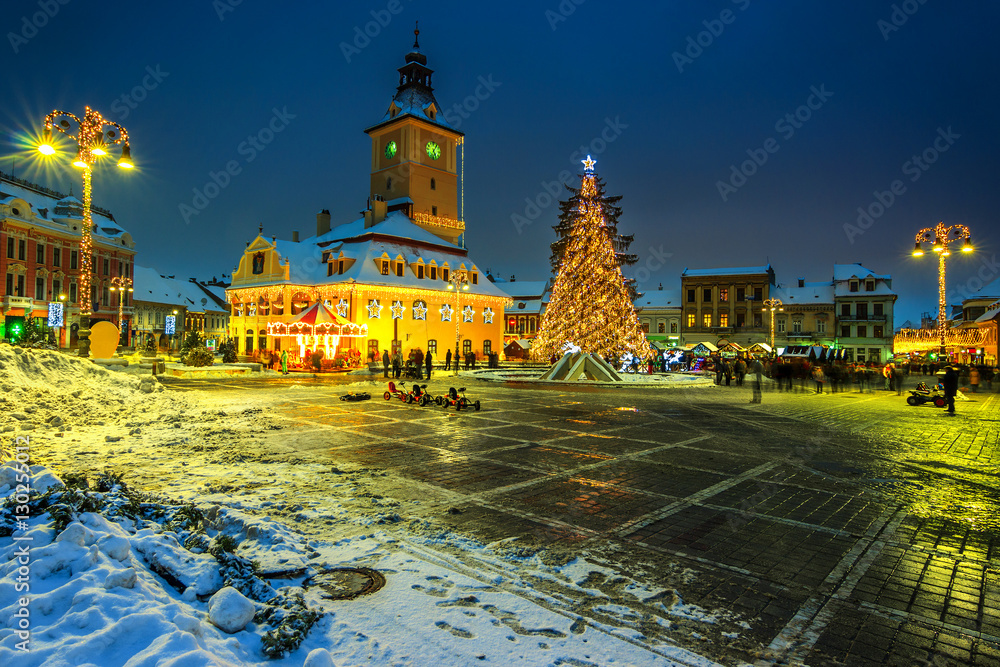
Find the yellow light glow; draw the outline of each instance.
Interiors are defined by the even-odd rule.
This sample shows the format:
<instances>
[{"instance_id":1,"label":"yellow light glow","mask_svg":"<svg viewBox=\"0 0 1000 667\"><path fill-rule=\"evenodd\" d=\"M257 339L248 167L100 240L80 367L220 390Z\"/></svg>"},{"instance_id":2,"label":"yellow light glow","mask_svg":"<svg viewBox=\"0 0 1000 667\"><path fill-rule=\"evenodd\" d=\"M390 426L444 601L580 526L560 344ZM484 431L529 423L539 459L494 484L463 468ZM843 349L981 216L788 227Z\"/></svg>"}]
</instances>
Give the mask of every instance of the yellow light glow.
<instances>
[{"instance_id":1,"label":"yellow light glow","mask_svg":"<svg viewBox=\"0 0 1000 667\"><path fill-rule=\"evenodd\" d=\"M920 248L918 247L913 250L912 255L916 257L919 257L924 255L924 251Z\"/></svg>"},{"instance_id":2,"label":"yellow light glow","mask_svg":"<svg viewBox=\"0 0 1000 667\"><path fill-rule=\"evenodd\" d=\"M91 153L96 156L103 156L107 155L107 152L102 148L98 146L91 149Z\"/></svg>"},{"instance_id":3,"label":"yellow light glow","mask_svg":"<svg viewBox=\"0 0 1000 667\"><path fill-rule=\"evenodd\" d=\"M38 146L38 151L44 155L51 155L55 154L56 150L53 146L47 143L44 143Z\"/></svg>"},{"instance_id":4,"label":"yellow light glow","mask_svg":"<svg viewBox=\"0 0 1000 667\"><path fill-rule=\"evenodd\" d=\"M83 160L79 158L73 162L73 166L83 169L87 169L89 165Z\"/></svg>"}]
</instances>

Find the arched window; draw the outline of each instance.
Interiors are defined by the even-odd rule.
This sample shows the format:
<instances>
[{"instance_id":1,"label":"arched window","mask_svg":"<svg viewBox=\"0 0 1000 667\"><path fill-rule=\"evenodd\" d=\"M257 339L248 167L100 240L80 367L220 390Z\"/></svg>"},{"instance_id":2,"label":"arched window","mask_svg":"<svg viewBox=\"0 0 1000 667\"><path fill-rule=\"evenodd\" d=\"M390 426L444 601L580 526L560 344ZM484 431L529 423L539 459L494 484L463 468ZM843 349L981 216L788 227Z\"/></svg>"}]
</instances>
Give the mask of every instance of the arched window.
<instances>
[{"instance_id":1,"label":"arched window","mask_svg":"<svg viewBox=\"0 0 1000 667\"><path fill-rule=\"evenodd\" d=\"M291 299L291 315L296 315L307 309L310 305L309 295L302 292L296 292Z\"/></svg>"},{"instance_id":2,"label":"arched window","mask_svg":"<svg viewBox=\"0 0 1000 667\"><path fill-rule=\"evenodd\" d=\"M249 354L252 352L254 345L254 331L250 329L246 330L245 350L245 354Z\"/></svg>"}]
</instances>

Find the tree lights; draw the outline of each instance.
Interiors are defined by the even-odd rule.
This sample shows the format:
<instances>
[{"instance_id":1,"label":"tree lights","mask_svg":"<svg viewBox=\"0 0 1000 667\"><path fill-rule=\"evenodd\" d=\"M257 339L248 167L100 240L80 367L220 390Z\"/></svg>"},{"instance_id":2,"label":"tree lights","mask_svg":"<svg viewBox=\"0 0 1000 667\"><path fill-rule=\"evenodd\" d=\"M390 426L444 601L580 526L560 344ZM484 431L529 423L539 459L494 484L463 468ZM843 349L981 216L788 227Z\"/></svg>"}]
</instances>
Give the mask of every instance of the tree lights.
<instances>
[{"instance_id":1,"label":"tree lights","mask_svg":"<svg viewBox=\"0 0 1000 667\"><path fill-rule=\"evenodd\" d=\"M119 313L118 322L121 330L120 335L122 344L127 346L128 340L124 335L125 329L125 325L123 317L123 309L126 293L133 293L133 283L131 279L127 277L116 277L111 280L112 285L110 288L111 291L119 291L118 308Z\"/></svg>"},{"instance_id":2,"label":"tree lights","mask_svg":"<svg viewBox=\"0 0 1000 667\"><path fill-rule=\"evenodd\" d=\"M455 291L455 305L453 310L449 304L444 304L441 311L442 315L442 321L445 321L445 309L447 309L447 321L451 321L453 312L457 314L460 310L460 298L462 291L467 291L470 287L468 272L464 269L457 269L450 274L448 289ZM454 319L455 323L456 336L455 357L455 375L458 375L459 363L460 331L461 320L457 315Z\"/></svg>"},{"instance_id":3,"label":"tree lights","mask_svg":"<svg viewBox=\"0 0 1000 667\"><path fill-rule=\"evenodd\" d=\"M653 353L639 323L606 223L594 171L594 161L588 157L584 162L585 168L573 224L549 303L542 318L540 330L532 345L532 356L543 359L555 354L560 354L567 343L572 343L585 352L620 358L629 352L645 359Z\"/></svg>"},{"instance_id":4,"label":"tree lights","mask_svg":"<svg viewBox=\"0 0 1000 667\"><path fill-rule=\"evenodd\" d=\"M102 115L87 106L82 120L70 112L55 110L46 116L42 142L38 147L39 152L49 157L57 152L53 142L52 128L77 141L77 155L73 165L81 169L83 177L83 221L81 228L79 284L80 282L80 303L79 356L89 357L89 320L91 315L93 294L91 286L93 246L91 233L93 228L91 213L92 190L91 177L92 166L102 157L107 157L109 146L120 143L122 147L117 166L127 169L133 168L127 130L118 123L104 119ZM76 134L72 134L74 122L76 126Z\"/></svg>"},{"instance_id":5,"label":"tree lights","mask_svg":"<svg viewBox=\"0 0 1000 667\"><path fill-rule=\"evenodd\" d=\"M942 354L946 354L947 314L946 291L946 259L951 253L949 246L954 243L961 241L961 251L967 253L973 250L970 231L967 226L958 224L946 226L940 221L935 227L922 229L916 234L913 255L919 257L924 254L923 245L932 243L931 250L938 255L939 262L938 271L938 286L939 290L938 301L939 309L937 327L939 350Z\"/></svg>"}]
</instances>

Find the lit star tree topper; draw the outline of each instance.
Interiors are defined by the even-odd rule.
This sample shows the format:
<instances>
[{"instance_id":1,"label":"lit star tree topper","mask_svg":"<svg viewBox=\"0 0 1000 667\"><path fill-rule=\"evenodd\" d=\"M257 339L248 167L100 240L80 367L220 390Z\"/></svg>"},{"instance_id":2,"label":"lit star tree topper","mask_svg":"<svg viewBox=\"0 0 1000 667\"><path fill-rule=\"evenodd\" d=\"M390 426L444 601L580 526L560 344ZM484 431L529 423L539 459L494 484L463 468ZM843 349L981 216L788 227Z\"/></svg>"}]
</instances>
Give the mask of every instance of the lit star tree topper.
<instances>
[{"instance_id":1,"label":"lit star tree topper","mask_svg":"<svg viewBox=\"0 0 1000 667\"><path fill-rule=\"evenodd\" d=\"M606 358L620 358L629 353L647 359L653 352L643 332L618 261L600 201L593 166L597 162L588 157L585 161L579 200L565 253L556 278L549 303L543 315L539 332L532 344L532 355L543 360L554 354L561 355L565 346L570 343L588 353L594 353Z\"/></svg>"}]
</instances>

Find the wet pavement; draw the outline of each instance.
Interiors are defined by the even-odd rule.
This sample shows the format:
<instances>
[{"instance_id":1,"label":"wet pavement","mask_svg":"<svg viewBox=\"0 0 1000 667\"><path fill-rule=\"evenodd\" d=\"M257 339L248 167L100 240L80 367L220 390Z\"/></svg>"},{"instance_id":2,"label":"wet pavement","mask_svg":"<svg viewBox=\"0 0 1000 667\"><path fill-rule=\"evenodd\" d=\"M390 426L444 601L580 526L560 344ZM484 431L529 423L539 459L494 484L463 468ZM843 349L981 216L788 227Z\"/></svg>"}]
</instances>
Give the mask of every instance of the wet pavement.
<instances>
[{"instance_id":1,"label":"wet pavement","mask_svg":"<svg viewBox=\"0 0 1000 667\"><path fill-rule=\"evenodd\" d=\"M956 418L932 406L911 407L893 392L823 394L765 392L763 405L749 404L750 388L629 389L559 388L462 380L470 398L483 400L480 413L383 401L380 389L372 388L373 401L350 403L338 400L353 377L328 380L167 381L175 391L276 392L274 410L287 424L280 432L280 447L297 459L385 472L386 493L452 530L488 542L513 538L521 545L568 553L591 552L656 586L683 588L685 602L733 614L712 637L670 637L672 641L728 665L1000 665L1000 471L998 393L979 393L959 403ZM432 393L444 393L449 377L430 381ZM308 384L309 392L276 391L290 383ZM678 586L678 571L697 573ZM722 632L739 622L739 632Z\"/></svg>"}]
</instances>

